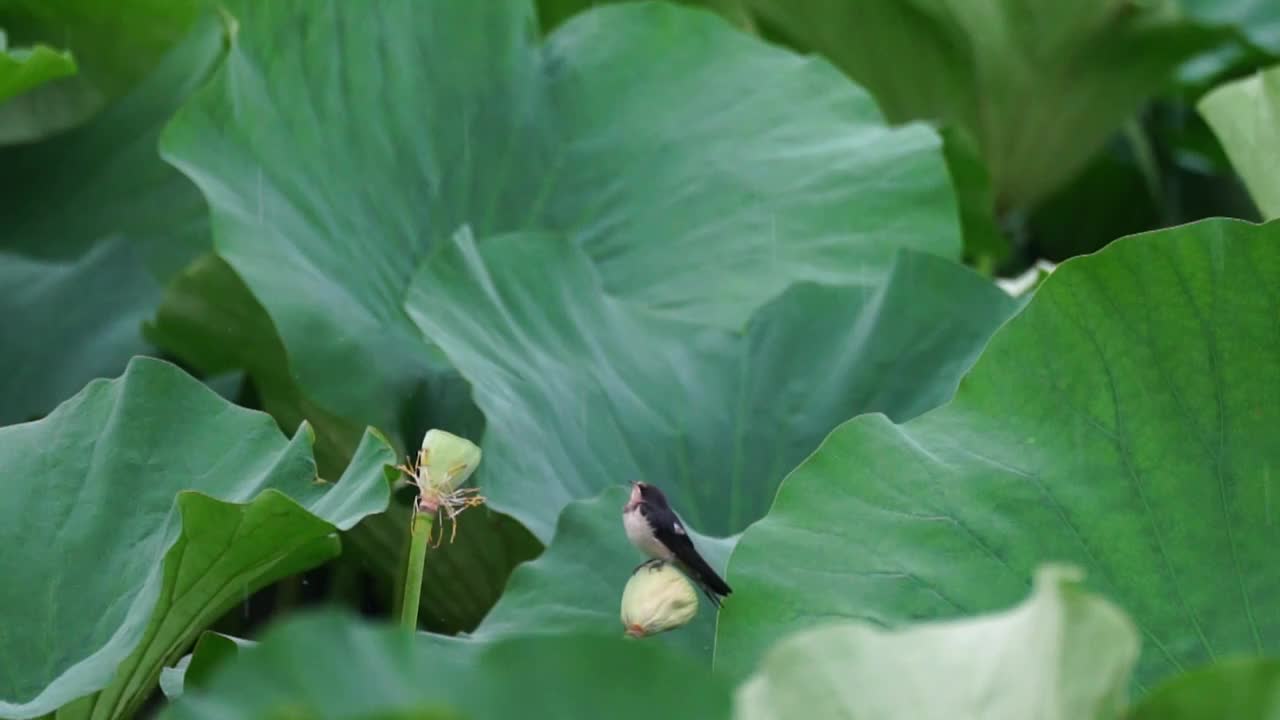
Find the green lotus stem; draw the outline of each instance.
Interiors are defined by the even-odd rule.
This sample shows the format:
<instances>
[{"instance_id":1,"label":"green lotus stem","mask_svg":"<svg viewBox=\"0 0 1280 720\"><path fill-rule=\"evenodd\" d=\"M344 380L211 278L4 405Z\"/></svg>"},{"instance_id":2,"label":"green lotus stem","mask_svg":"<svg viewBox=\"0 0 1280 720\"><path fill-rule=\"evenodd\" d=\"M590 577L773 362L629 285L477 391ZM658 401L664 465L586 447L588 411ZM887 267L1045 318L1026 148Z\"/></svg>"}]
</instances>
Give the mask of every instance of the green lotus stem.
<instances>
[{"instance_id":1,"label":"green lotus stem","mask_svg":"<svg viewBox=\"0 0 1280 720\"><path fill-rule=\"evenodd\" d=\"M469 440L438 429L432 429L425 434L416 461L398 468L409 477L408 482L419 490L411 521L410 542L401 603L401 626L410 631L416 630L425 560L435 515L448 516L456 534L458 515L467 508L483 504L484 500L474 489L458 489L474 471L482 456L481 449ZM443 526L439 540L443 541Z\"/></svg>"},{"instance_id":2,"label":"green lotus stem","mask_svg":"<svg viewBox=\"0 0 1280 720\"><path fill-rule=\"evenodd\" d=\"M415 631L417 628L422 582L428 543L431 535L434 518L432 514L415 511L412 516L408 557L404 582L401 610L401 626L408 631Z\"/></svg>"}]
</instances>

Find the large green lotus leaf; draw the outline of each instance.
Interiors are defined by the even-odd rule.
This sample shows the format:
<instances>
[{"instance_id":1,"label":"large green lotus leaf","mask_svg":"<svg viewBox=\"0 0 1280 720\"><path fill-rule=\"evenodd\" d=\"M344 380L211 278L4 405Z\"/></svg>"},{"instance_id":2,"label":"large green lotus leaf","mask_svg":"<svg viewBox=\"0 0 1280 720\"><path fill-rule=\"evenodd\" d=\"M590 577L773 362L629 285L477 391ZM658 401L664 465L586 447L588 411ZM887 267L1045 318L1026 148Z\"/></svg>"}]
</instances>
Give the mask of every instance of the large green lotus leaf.
<instances>
[{"instance_id":1,"label":"large green lotus leaf","mask_svg":"<svg viewBox=\"0 0 1280 720\"><path fill-rule=\"evenodd\" d=\"M162 58L150 74L86 126L43 142L0 149L0 224L5 228L0 247L35 257L65 260L82 256L96 244L120 235L135 245L157 277L166 278L195 258L209 243L207 207L197 187L160 158L157 145L161 129L181 103L208 78L222 54L224 30L217 16L203 16L183 41Z\"/></svg>"},{"instance_id":2,"label":"large green lotus leaf","mask_svg":"<svg viewBox=\"0 0 1280 720\"><path fill-rule=\"evenodd\" d=\"M371 434L359 448L348 470L336 484L317 478L306 425L290 442L267 415L233 406L170 364L139 357L114 381L95 381L42 420L0 429L0 460L5 485L0 542L17 550L0 556L0 617L21 619L0 629L0 716L33 718L72 703L60 716L82 718L130 717L155 684L164 664L172 662L205 626L260 586L315 565L338 552L336 532L385 507L388 495L386 465L396 459L385 442Z\"/></svg>"},{"instance_id":3,"label":"large green lotus leaf","mask_svg":"<svg viewBox=\"0 0 1280 720\"><path fill-rule=\"evenodd\" d=\"M8 46L6 32L0 28L0 105L20 94L49 81L75 74L77 65L69 52L57 50L46 45L36 45L32 47L12 48Z\"/></svg>"},{"instance_id":4,"label":"large green lotus leaf","mask_svg":"<svg viewBox=\"0 0 1280 720\"><path fill-rule=\"evenodd\" d=\"M156 62L187 33L206 3L201 0L119 0L104 3L97 0L6 0L0 4L0 30L5 31L12 46L52 45L70 51L58 59L48 58L48 48L41 55L46 63L53 63L58 76L45 75L47 81L6 102L4 93L0 91L0 145L34 141L66 130L80 124L109 103L131 91L134 85L151 72Z\"/></svg>"},{"instance_id":5,"label":"large green lotus leaf","mask_svg":"<svg viewBox=\"0 0 1280 720\"><path fill-rule=\"evenodd\" d=\"M1216 720L1221 717L1239 720L1280 720L1280 661L1273 659L1236 659L1223 661L1176 676L1156 689L1133 709L1129 717L1133 720Z\"/></svg>"},{"instance_id":6,"label":"large green lotus leaf","mask_svg":"<svg viewBox=\"0 0 1280 720\"><path fill-rule=\"evenodd\" d=\"M1122 716L1131 672L1139 652L1139 634L1122 612L1109 602L1084 590L1075 571L1047 566L1038 572L1033 593L1016 607L989 615L888 631L863 623L827 624L789 636L768 652L751 678L737 690L735 720L763 720L859 718L889 720L1116 720Z\"/></svg>"},{"instance_id":7,"label":"large green lotus leaf","mask_svg":"<svg viewBox=\"0 0 1280 720\"><path fill-rule=\"evenodd\" d=\"M743 35L704 11L654 4L608 7L582 15L540 42L530 1L382 0L373 4L295 1L231 3L240 25L234 46L212 84L177 115L162 142L168 157L200 185L213 208L216 249L245 281L278 328L302 391L340 416L391 428L429 368L428 349L401 307L415 267L464 225L482 237L505 231L553 229L568 235L599 264L607 290L665 313L736 328L759 306L797 279L876 284L901 246L955 257L960 249L956 212L936 134L922 126L888 130L872 99L823 61L801 58Z\"/></svg>"},{"instance_id":8,"label":"large green lotus leaf","mask_svg":"<svg viewBox=\"0 0 1280 720\"><path fill-rule=\"evenodd\" d=\"M1144 651L1136 676L1139 687L1179 669L1231 652L1275 651L1280 643L1280 577L1269 569L1280 532L1273 516L1270 485L1280 468L1280 365L1279 226L1214 220L1116 241L1098 254L1066 262L1045 280L1026 308L996 334L949 404L901 425L871 414L841 425L783 484L768 516L744 533L730 562L728 578L737 600L721 614L717 643L717 669L743 676L772 641L792 631L843 616L884 625L982 611L1009 604L1025 592L1032 570L1041 561L1066 561L1086 569L1089 582L1131 614L1143 635Z\"/></svg>"},{"instance_id":9,"label":"large green lotus leaf","mask_svg":"<svg viewBox=\"0 0 1280 720\"><path fill-rule=\"evenodd\" d=\"M210 73L220 54L222 30L215 18L205 18L143 83L86 127L42 143L0 149L0 249L5 259L0 268L0 377L0 424L42 416L93 378L118 374L132 355L151 351L141 333L142 321L161 300L161 280L185 264L208 239L207 209L198 190L182 175L161 160L155 147L160 127L185 96Z\"/></svg>"},{"instance_id":10,"label":"large green lotus leaf","mask_svg":"<svg viewBox=\"0 0 1280 720\"><path fill-rule=\"evenodd\" d=\"M476 401L488 419L479 482L494 508L517 518L545 543L564 504L642 478L664 488L690 525L712 535L731 535L764 514L784 473L807 455L840 420L867 410L908 418L945 401L994 328L1012 312L1014 302L977 276L951 262L928 255L904 254L880 288L796 285L756 314L743 334L661 316L610 296L590 257L574 243L555 236L523 234L501 236L478 242L463 232L421 269L409 293L407 312L474 387Z\"/></svg>"},{"instance_id":11,"label":"large green lotus leaf","mask_svg":"<svg viewBox=\"0 0 1280 720\"><path fill-rule=\"evenodd\" d=\"M1221 33L1185 22L1175 0L1134 3L1094 0L1061 3L1050 0L1002 0L987 2L964 0L747 0L747 4L790 43L824 54L876 97L888 117L896 122L920 118L954 124L974 136L991 176L999 209L1030 206L1071 178L1140 105L1169 81L1177 65L1214 44Z\"/></svg>"},{"instance_id":12,"label":"large green lotus leaf","mask_svg":"<svg viewBox=\"0 0 1280 720\"><path fill-rule=\"evenodd\" d=\"M1200 101L1198 108L1222 143L1232 163L1243 179L1252 197L1264 216L1269 219L1280 217L1280 177L1276 160L1280 155L1280 65L1225 85L1208 94Z\"/></svg>"},{"instance_id":13,"label":"large green lotus leaf","mask_svg":"<svg viewBox=\"0 0 1280 720\"><path fill-rule=\"evenodd\" d=\"M646 559L630 546L621 527L621 509L627 499L628 489L620 486L606 490L598 498L570 503L560 515L553 542L542 556L515 569L500 599L472 636L487 641L502 637L536 634L597 633L623 630L620 617L622 591L634 569ZM645 640L669 645L708 665L712 653L717 611L705 597L700 595L697 616L685 627ZM722 575L737 537L715 538L690 531L697 549Z\"/></svg>"},{"instance_id":14,"label":"large green lotus leaf","mask_svg":"<svg viewBox=\"0 0 1280 720\"><path fill-rule=\"evenodd\" d=\"M570 720L574 718L649 719L660 709L663 718L729 718L730 686L706 668L653 644L626 640L621 633L514 638L492 643L462 641L376 626L331 613L297 618L269 630L257 646L243 650L212 677L205 688L188 690L163 716L171 720L280 717L315 718L413 717L412 711L427 708L477 720L518 718Z\"/></svg>"},{"instance_id":15,"label":"large green lotus leaf","mask_svg":"<svg viewBox=\"0 0 1280 720\"><path fill-rule=\"evenodd\" d=\"M34 259L18 254L0 253L0 349L0 425L36 419L79 390L88 379L115 375L134 355L149 351L138 329L160 292L155 280L146 270L132 246L123 238L110 238L90 249L84 256L68 262Z\"/></svg>"}]
</instances>

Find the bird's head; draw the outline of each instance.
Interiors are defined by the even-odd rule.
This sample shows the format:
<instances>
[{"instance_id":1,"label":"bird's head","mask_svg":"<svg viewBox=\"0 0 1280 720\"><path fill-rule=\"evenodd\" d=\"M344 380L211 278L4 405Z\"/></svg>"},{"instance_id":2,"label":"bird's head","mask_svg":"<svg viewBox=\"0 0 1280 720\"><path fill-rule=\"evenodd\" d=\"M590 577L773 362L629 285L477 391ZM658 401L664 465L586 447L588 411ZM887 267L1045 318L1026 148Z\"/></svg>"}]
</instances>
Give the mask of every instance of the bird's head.
<instances>
[{"instance_id":1,"label":"bird's head","mask_svg":"<svg viewBox=\"0 0 1280 720\"><path fill-rule=\"evenodd\" d=\"M623 509L624 513L632 511L643 502L643 492L642 487L644 483L634 481L630 483L631 488L629 498Z\"/></svg>"},{"instance_id":2,"label":"bird's head","mask_svg":"<svg viewBox=\"0 0 1280 720\"><path fill-rule=\"evenodd\" d=\"M656 486L644 482L636 481L631 483L631 491L628 503L624 510L629 510L641 504L649 504L661 508L667 508L668 504L664 494Z\"/></svg>"}]
</instances>

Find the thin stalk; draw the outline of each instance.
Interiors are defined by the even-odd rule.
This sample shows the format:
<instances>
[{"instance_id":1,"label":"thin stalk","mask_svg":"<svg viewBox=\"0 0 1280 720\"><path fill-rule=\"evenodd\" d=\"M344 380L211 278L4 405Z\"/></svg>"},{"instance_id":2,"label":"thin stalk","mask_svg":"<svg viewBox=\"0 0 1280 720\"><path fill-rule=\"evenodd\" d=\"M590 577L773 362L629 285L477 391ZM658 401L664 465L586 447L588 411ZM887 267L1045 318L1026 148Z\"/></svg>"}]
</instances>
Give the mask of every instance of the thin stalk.
<instances>
[{"instance_id":1,"label":"thin stalk","mask_svg":"<svg viewBox=\"0 0 1280 720\"><path fill-rule=\"evenodd\" d=\"M1155 149L1147 132L1139 119L1132 116L1123 126L1123 132L1133 151L1136 163L1152 200L1160 212L1163 221L1168 223L1170 219L1166 207L1160 171Z\"/></svg>"},{"instance_id":2,"label":"thin stalk","mask_svg":"<svg viewBox=\"0 0 1280 720\"><path fill-rule=\"evenodd\" d=\"M401 608L401 627L409 631L415 631L417 627L422 581L428 545L434 518L433 514L414 511L411 521L411 529Z\"/></svg>"}]
</instances>

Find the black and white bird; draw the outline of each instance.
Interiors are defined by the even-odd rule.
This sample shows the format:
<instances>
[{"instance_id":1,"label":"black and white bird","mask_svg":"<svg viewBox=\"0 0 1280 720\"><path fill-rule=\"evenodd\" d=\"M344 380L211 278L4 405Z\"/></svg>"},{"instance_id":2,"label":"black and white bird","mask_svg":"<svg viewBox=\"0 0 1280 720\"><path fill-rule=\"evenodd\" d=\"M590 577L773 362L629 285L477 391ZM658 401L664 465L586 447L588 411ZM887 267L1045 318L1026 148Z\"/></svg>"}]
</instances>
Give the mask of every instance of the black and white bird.
<instances>
[{"instance_id":1,"label":"black and white bird","mask_svg":"<svg viewBox=\"0 0 1280 720\"><path fill-rule=\"evenodd\" d=\"M623 524L629 541L651 559L675 562L698 584L717 607L721 605L720 596L728 596L732 591L728 585L699 554L680 519L670 506L662 491L655 486L642 482L633 482L630 497L623 509Z\"/></svg>"}]
</instances>

